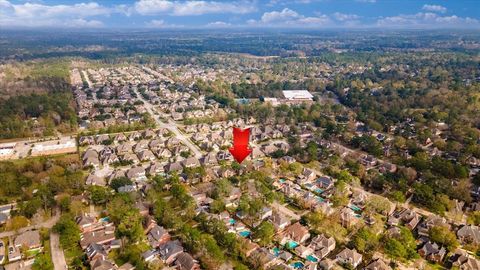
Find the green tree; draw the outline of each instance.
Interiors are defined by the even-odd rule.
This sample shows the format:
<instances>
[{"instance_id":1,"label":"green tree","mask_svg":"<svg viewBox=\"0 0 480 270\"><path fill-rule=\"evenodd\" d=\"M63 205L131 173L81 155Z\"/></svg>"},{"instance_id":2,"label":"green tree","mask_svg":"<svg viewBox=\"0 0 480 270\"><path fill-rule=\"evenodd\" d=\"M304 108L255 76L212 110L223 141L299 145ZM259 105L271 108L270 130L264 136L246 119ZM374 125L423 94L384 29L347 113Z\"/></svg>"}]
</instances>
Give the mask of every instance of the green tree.
<instances>
[{"instance_id":1,"label":"green tree","mask_svg":"<svg viewBox=\"0 0 480 270\"><path fill-rule=\"evenodd\" d=\"M262 223L253 230L253 236L255 239L259 239L259 244L263 246L269 245L272 241L275 234L275 228L270 222L264 221Z\"/></svg>"},{"instance_id":2,"label":"green tree","mask_svg":"<svg viewBox=\"0 0 480 270\"><path fill-rule=\"evenodd\" d=\"M408 257L407 256L407 251L406 251L404 246L398 240L394 239L388 239L384 247L385 254L395 261L401 259Z\"/></svg>"},{"instance_id":3,"label":"green tree","mask_svg":"<svg viewBox=\"0 0 480 270\"><path fill-rule=\"evenodd\" d=\"M43 252L41 253L39 253L35 258L33 266L32 264L32 269L35 270L50 270L54 269L54 266L49 253Z\"/></svg>"},{"instance_id":4,"label":"green tree","mask_svg":"<svg viewBox=\"0 0 480 270\"><path fill-rule=\"evenodd\" d=\"M101 205L107 203L108 200L111 195L111 194L107 188L100 186L93 186L89 187L90 198L92 202L96 205Z\"/></svg>"},{"instance_id":5,"label":"green tree","mask_svg":"<svg viewBox=\"0 0 480 270\"><path fill-rule=\"evenodd\" d=\"M120 177L112 180L110 184L110 187L116 191L121 187L129 185L132 185L132 181L126 177Z\"/></svg>"},{"instance_id":6,"label":"green tree","mask_svg":"<svg viewBox=\"0 0 480 270\"><path fill-rule=\"evenodd\" d=\"M357 232L353 238L353 243L356 249L362 253L366 252L370 252L374 253L377 248L379 243L377 235L372 231L369 229L365 227L363 227Z\"/></svg>"},{"instance_id":7,"label":"green tree","mask_svg":"<svg viewBox=\"0 0 480 270\"><path fill-rule=\"evenodd\" d=\"M76 248L80 239L80 230L77 225L72 215L68 214L63 214L53 228L54 232L58 233L60 237L60 243L65 250L72 250Z\"/></svg>"},{"instance_id":8,"label":"green tree","mask_svg":"<svg viewBox=\"0 0 480 270\"><path fill-rule=\"evenodd\" d=\"M455 249L459 244L455 234L448 228L447 227L439 226L434 226L429 230L429 234L430 238L432 241L445 246L451 251Z\"/></svg>"}]
</instances>

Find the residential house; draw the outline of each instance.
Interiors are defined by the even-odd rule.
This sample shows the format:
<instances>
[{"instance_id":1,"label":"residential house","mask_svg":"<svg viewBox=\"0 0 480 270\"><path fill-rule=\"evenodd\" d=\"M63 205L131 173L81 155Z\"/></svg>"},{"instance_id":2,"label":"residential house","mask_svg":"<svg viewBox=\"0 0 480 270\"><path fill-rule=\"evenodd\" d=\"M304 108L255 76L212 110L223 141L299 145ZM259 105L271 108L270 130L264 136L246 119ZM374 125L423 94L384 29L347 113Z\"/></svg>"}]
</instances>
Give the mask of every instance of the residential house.
<instances>
[{"instance_id":1,"label":"residential house","mask_svg":"<svg viewBox=\"0 0 480 270\"><path fill-rule=\"evenodd\" d=\"M156 225L148 232L147 237L147 239L151 247L157 248L159 246L170 241L170 235L167 230L165 230L162 226Z\"/></svg>"},{"instance_id":2,"label":"residential house","mask_svg":"<svg viewBox=\"0 0 480 270\"><path fill-rule=\"evenodd\" d=\"M457 231L457 235L459 239L460 240L464 243L480 244L480 228L479 226L471 225L465 225Z\"/></svg>"},{"instance_id":3,"label":"residential house","mask_svg":"<svg viewBox=\"0 0 480 270\"><path fill-rule=\"evenodd\" d=\"M421 216L413 210L405 208L398 211L396 211L390 216L389 217L387 221L387 224L391 226L396 226L400 224L400 222L404 224L404 226L405 226L411 230L415 229L419 223L421 219Z\"/></svg>"},{"instance_id":4,"label":"residential house","mask_svg":"<svg viewBox=\"0 0 480 270\"><path fill-rule=\"evenodd\" d=\"M278 231L285 229L291 223L289 218L285 216L278 211L274 211L271 216L270 219L271 222L274 226L277 232Z\"/></svg>"},{"instance_id":5,"label":"residential house","mask_svg":"<svg viewBox=\"0 0 480 270\"><path fill-rule=\"evenodd\" d=\"M16 237L15 238L14 242L14 246L18 248L25 248L28 250L38 249L42 247L39 231L35 230L31 230L33 231L27 231L22 233Z\"/></svg>"},{"instance_id":6,"label":"residential house","mask_svg":"<svg viewBox=\"0 0 480 270\"><path fill-rule=\"evenodd\" d=\"M164 148L160 148L156 150L154 150L154 151L158 158L161 159L167 159L172 157L173 156L172 152L168 149Z\"/></svg>"},{"instance_id":7,"label":"residential house","mask_svg":"<svg viewBox=\"0 0 480 270\"><path fill-rule=\"evenodd\" d=\"M292 163L296 162L295 158L294 158L290 156L284 156L280 158L279 161L282 161L288 164L292 164Z\"/></svg>"},{"instance_id":8,"label":"residential house","mask_svg":"<svg viewBox=\"0 0 480 270\"><path fill-rule=\"evenodd\" d=\"M183 252L183 248L178 240L174 240L176 241L169 241L160 245L159 246L158 248L160 257L165 264L169 265L173 263L178 255Z\"/></svg>"},{"instance_id":9,"label":"residential house","mask_svg":"<svg viewBox=\"0 0 480 270\"><path fill-rule=\"evenodd\" d=\"M136 164L140 163L139 159L138 158L135 154L131 153L127 153L123 155L121 159L124 161L129 162L132 164Z\"/></svg>"},{"instance_id":10,"label":"residential house","mask_svg":"<svg viewBox=\"0 0 480 270\"><path fill-rule=\"evenodd\" d=\"M129 193L137 191L137 189L136 185L124 185L126 186L119 187L118 190L119 193Z\"/></svg>"},{"instance_id":11,"label":"residential house","mask_svg":"<svg viewBox=\"0 0 480 270\"><path fill-rule=\"evenodd\" d=\"M103 165L109 164L113 164L118 162L120 161L117 155L113 153L109 154L108 154L101 157L101 162L102 160Z\"/></svg>"},{"instance_id":12,"label":"residential house","mask_svg":"<svg viewBox=\"0 0 480 270\"><path fill-rule=\"evenodd\" d=\"M100 159L99 161L98 156L92 157L94 156L83 157L82 163L83 167L86 167L91 166L95 168L99 168L100 166Z\"/></svg>"},{"instance_id":13,"label":"residential house","mask_svg":"<svg viewBox=\"0 0 480 270\"><path fill-rule=\"evenodd\" d=\"M312 248L301 245L300 245L295 248L295 253L299 256L303 258L307 258L306 257L311 255L315 252L314 251Z\"/></svg>"},{"instance_id":14,"label":"residential house","mask_svg":"<svg viewBox=\"0 0 480 270\"><path fill-rule=\"evenodd\" d=\"M347 207L345 207L341 209L340 214L340 219L342 226L346 227L347 228L352 226L356 224L359 220L359 218L357 217L355 212L351 209Z\"/></svg>"},{"instance_id":15,"label":"residential house","mask_svg":"<svg viewBox=\"0 0 480 270\"><path fill-rule=\"evenodd\" d=\"M156 259L159 254L159 251L156 249L151 249L146 251L141 254L142 257L145 262L150 262Z\"/></svg>"},{"instance_id":16,"label":"residential house","mask_svg":"<svg viewBox=\"0 0 480 270\"><path fill-rule=\"evenodd\" d=\"M151 140L149 143L149 148L154 151L154 150L158 150L164 147L164 140L160 138L158 138Z\"/></svg>"},{"instance_id":17,"label":"residential house","mask_svg":"<svg viewBox=\"0 0 480 270\"><path fill-rule=\"evenodd\" d=\"M109 259L107 258L103 259L98 259L90 262L90 269L93 270L117 270L118 266L117 268L116 264Z\"/></svg>"},{"instance_id":18,"label":"residential house","mask_svg":"<svg viewBox=\"0 0 480 270\"><path fill-rule=\"evenodd\" d=\"M132 144L129 142L124 142L116 147L116 151L118 155L123 155L132 151Z\"/></svg>"},{"instance_id":19,"label":"residential house","mask_svg":"<svg viewBox=\"0 0 480 270\"><path fill-rule=\"evenodd\" d=\"M142 167L134 167L126 171L126 177L133 181L143 181L147 179L145 169Z\"/></svg>"},{"instance_id":20,"label":"residential house","mask_svg":"<svg viewBox=\"0 0 480 270\"><path fill-rule=\"evenodd\" d=\"M375 260L366 266L364 270L392 270L392 268L386 263L381 259L380 258Z\"/></svg>"},{"instance_id":21,"label":"residential house","mask_svg":"<svg viewBox=\"0 0 480 270\"><path fill-rule=\"evenodd\" d=\"M138 142L137 143L133 148L133 151L136 153L138 153L142 151L143 150L148 149L149 141L147 140L142 140Z\"/></svg>"},{"instance_id":22,"label":"residential house","mask_svg":"<svg viewBox=\"0 0 480 270\"><path fill-rule=\"evenodd\" d=\"M253 262L251 263L257 264L261 266L266 269L278 262L276 257L272 254L265 248L262 247L257 249L250 255L249 260Z\"/></svg>"},{"instance_id":23,"label":"residential house","mask_svg":"<svg viewBox=\"0 0 480 270\"><path fill-rule=\"evenodd\" d=\"M259 213L259 218L262 220L264 220L270 217L271 215L272 217L272 213L273 213L271 208L266 206L262 208Z\"/></svg>"},{"instance_id":24,"label":"residential house","mask_svg":"<svg viewBox=\"0 0 480 270\"><path fill-rule=\"evenodd\" d=\"M98 230L93 231L89 231L82 233L80 240L80 244L82 248L82 249L86 249L88 245L93 244L91 243L102 244L106 244L111 242L116 239L115 238L115 233L114 235L115 228L113 224L109 224Z\"/></svg>"},{"instance_id":25,"label":"residential house","mask_svg":"<svg viewBox=\"0 0 480 270\"><path fill-rule=\"evenodd\" d=\"M397 166L394 164L386 162L383 162L379 167L379 171L384 174L387 173L395 173L397 170Z\"/></svg>"},{"instance_id":26,"label":"residential house","mask_svg":"<svg viewBox=\"0 0 480 270\"><path fill-rule=\"evenodd\" d=\"M193 157L190 157L182 161L184 167L187 168L191 168L198 167L200 166L200 162L197 158Z\"/></svg>"},{"instance_id":27,"label":"residential house","mask_svg":"<svg viewBox=\"0 0 480 270\"><path fill-rule=\"evenodd\" d=\"M86 181L86 185L101 186L106 186L106 182L104 178L102 177L96 176L95 174L91 174L87 177Z\"/></svg>"},{"instance_id":28,"label":"residential house","mask_svg":"<svg viewBox=\"0 0 480 270\"><path fill-rule=\"evenodd\" d=\"M121 133L116 135L115 135L113 139L113 142L116 144L120 144L118 143L123 142L127 141L127 136L126 138L125 134Z\"/></svg>"},{"instance_id":29,"label":"residential house","mask_svg":"<svg viewBox=\"0 0 480 270\"><path fill-rule=\"evenodd\" d=\"M196 260L189 254L185 252L181 252L177 257L175 261L175 266L176 266L178 270L199 270L200 268L200 266Z\"/></svg>"},{"instance_id":30,"label":"residential house","mask_svg":"<svg viewBox=\"0 0 480 270\"><path fill-rule=\"evenodd\" d=\"M137 155L140 161L155 161L156 159L155 155L149 150L147 149L145 149L138 152L137 151Z\"/></svg>"},{"instance_id":31,"label":"residential house","mask_svg":"<svg viewBox=\"0 0 480 270\"><path fill-rule=\"evenodd\" d=\"M422 248L419 249L418 252L422 257L430 261L438 263L442 261L447 252L445 248L443 247L439 247L437 243L433 243L429 241L429 242L425 243Z\"/></svg>"},{"instance_id":32,"label":"residential house","mask_svg":"<svg viewBox=\"0 0 480 270\"><path fill-rule=\"evenodd\" d=\"M173 163L169 163L171 164L166 165L165 170L166 172L171 173L176 171L179 172L177 171L182 171L183 168L180 162L175 162Z\"/></svg>"},{"instance_id":33,"label":"residential house","mask_svg":"<svg viewBox=\"0 0 480 270\"><path fill-rule=\"evenodd\" d=\"M362 262L362 255L359 253L354 249L353 249L346 248L336 255L336 259L338 263L345 265L349 265L355 268Z\"/></svg>"},{"instance_id":34,"label":"residential house","mask_svg":"<svg viewBox=\"0 0 480 270\"><path fill-rule=\"evenodd\" d=\"M281 240L281 245L285 244L288 240L292 240L300 244L305 242L310 236L310 234L307 228L302 225L298 222L286 227L280 234Z\"/></svg>"},{"instance_id":35,"label":"residential house","mask_svg":"<svg viewBox=\"0 0 480 270\"><path fill-rule=\"evenodd\" d=\"M162 164L158 162L152 162L148 168L147 170L147 174L150 175L154 176L160 174L164 172L164 168Z\"/></svg>"},{"instance_id":36,"label":"residential house","mask_svg":"<svg viewBox=\"0 0 480 270\"><path fill-rule=\"evenodd\" d=\"M306 168L304 168L302 173L297 181L299 184L303 184L311 182L316 179L316 174L313 170Z\"/></svg>"},{"instance_id":37,"label":"residential house","mask_svg":"<svg viewBox=\"0 0 480 270\"><path fill-rule=\"evenodd\" d=\"M217 165L218 163L217 158L215 153L211 152L204 156L202 160L202 164L205 166L210 166Z\"/></svg>"},{"instance_id":38,"label":"residential house","mask_svg":"<svg viewBox=\"0 0 480 270\"><path fill-rule=\"evenodd\" d=\"M332 178L328 176L322 176L318 178L315 183L316 183L317 186L322 189L325 190L332 188L334 186L334 182Z\"/></svg>"},{"instance_id":39,"label":"residential house","mask_svg":"<svg viewBox=\"0 0 480 270\"><path fill-rule=\"evenodd\" d=\"M452 268L455 268L461 270L476 270L480 269L480 260L479 260L472 255L469 254L465 251L458 249L455 253L449 260L452 266Z\"/></svg>"},{"instance_id":40,"label":"residential house","mask_svg":"<svg viewBox=\"0 0 480 270\"><path fill-rule=\"evenodd\" d=\"M91 136L83 136L79 138L79 145L83 146L87 145L91 145L95 144L95 139Z\"/></svg>"},{"instance_id":41,"label":"residential house","mask_svg":"<svg viewBox=\"0 0 480 270\"><path fill-rule=\"evenodd\" d=\"M100 258L106 258L108 255L107 251L104 245L96 244L97 243L93 243L88 245L85 251L89 261L93 261Z\"/></svg>"},{"instance_id":42,"label":"residential house","mask_svg":"<svg viewBox=\"0 0 480 270\"><path fill-rule=\"evenodd\" d=\"M97 223L96 219L86 214L84 214L76 218L76 222L79 227L81 231L81 232L85 232L93 230L96 227Z\"/></svg>"},{"instance_id":43,"label":"residential house","mask_svg":"<svg viewBox=\"0 0 480 270\"><path fill-rule=\"evenodd\" d=\"M113 171L108 177L109 182L110 182L114 179L120 178L122 177L126 177L125 171L121 170L115 170L117 171Z\"/></svg>"},{"instance_id":44,"label":"residential house","mask_svg":"<svg viewBox=\"0 0 480 270\"><path fill-rule=\"evenodd\" d=\"M336 245L335 239L332 237L327 238L327 237L322 234L318 235L314 238L312 240L309 246L311 248L315 251L315 256L316 254L317 258L322 259L328 255L329 253L335 249Z\"/></svg>"},{"instance_id":45,"label":"residential house","mask_svg":"<svg viewBox=\"0 0 480 270\"><path fill-rule=\"evenodd\" d=\"M429 236L429 232L432 227L438 226L443 227L447 230L450 230L450 225L444 217L441 217L436 215L432 215L428 217L425 220L417 226L417 231L420 236L424 236L427 237Z\"/></svg>"}]
</instances>

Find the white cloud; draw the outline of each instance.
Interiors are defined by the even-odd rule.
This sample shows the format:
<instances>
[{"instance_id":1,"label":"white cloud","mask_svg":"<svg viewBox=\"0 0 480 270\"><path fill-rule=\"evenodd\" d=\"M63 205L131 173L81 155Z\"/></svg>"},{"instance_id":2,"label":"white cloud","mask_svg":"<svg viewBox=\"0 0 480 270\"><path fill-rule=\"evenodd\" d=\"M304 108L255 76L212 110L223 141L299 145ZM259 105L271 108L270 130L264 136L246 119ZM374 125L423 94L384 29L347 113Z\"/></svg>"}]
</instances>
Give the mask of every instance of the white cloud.
<instances>
[{"instance_id":1,"label":"white cloud","mask_svg":"<svg viewBox=\"0 0 480 270\"><path fill-rule=\"evenodd\" d=\"M449 16L444 16L434 13L426 13L420 12L416 14L411 14L394 16L382 18L377 21L377 26L383 27L387 27L420 28L480 28L480 22L476 19L468 17L459 17L455 15Z\"/></svg>"},{"instance_id":2,"label":"white cloud","mask_svg":"<svg viewBox=\"0 0 480 270\"><path fill-rule=\"evenodd\" d=\"M167 29L174 28L181 28L185 27L183 25L169 24L167 23L163 20L155 20L155 19L146 23L146 26L149 28Z\"/></svg>"},{"instance_id":3,"label":"white cloud","mask_svg":"<svg viewBox=\"0 0 480 270\"><path fill-rule=\"evenodd\" d=\"M246 14L256 10L254 3L250 1L228 2L206 1L199 1L195 0L187 1L178 1L156 0L140 0L135 3L134 7L137 12L142 15L147 15L166 14L166 13L177 16L200 15L206 14L221 13Z\"/></svg>"},{"instance_id":4,"label":"white cloud","mask_svg":"<svg viewBox=\"0 0 480 270\"><path fill-rule=\"evenodd\" d=\"M87 17L99 16L103 15L104 16L110 15L113 11L110 9L95 2L83 3L79 3L71 5L47 5L40 3L27 2L22 4L13 4L6 0L0 0L0 26L29 27L100 27L104 24L98 20L88 20Z\"/></svg>"},{"instance_id":5,"label":"white cloud","mask_svg":"<svg viewBox=\"0 0 480 270\"><path fill-rule=\"evenodd\" d=\"M102 22L98 20L93 20L77 19L73 19L75 20L67 21L65 26L73 27L78 28L80 27L95 28L103 27L104 26L103 22Z\"/></svg>"},{"instance_id":6,"label":"white cloud","mask_svg":"<svg viewBox=\"0 0 480 270\"><path fill-rule=\"evenodd\" d=\"M287 21L294 20L300 17L300 15L296 12L288 8L284 8L283 10L279 12L279 11L266 12L262 15L261 20L261 22L266 23L279 22L283 22Z\"/></svg>"},{"instance_id":7,"label":"white cloud","mask_svg":"<svg viewBox=\"0 0 480 270\"><path fill-rule=\"evenodd\" d=\"M425 4L422 8L423 10L433 12L445 13L447 10L447 8L440 5L433 5Z\"/></svg>"},{"instance_id":8,"label":"white cloud","mask_svg":"<svg viewBox=\"0 0 480 270\"><path fill-rule=\"evenodd\" d=\"M338 12L335 12L333 15L334 18L339 21L349 21L356 20L360 18L361 17L355 14L346 14Z\"/></svg>"},{"instance_id":9,"label":"white cloud","mask_svg":"<svg viewBox=\"0 0 480 270\"><path fill-rule=\"evenodd\" d=\"M217 21L209 23L205 26L208 28L227 28L232 26L232 24L221 21Z\"/></svg>"},{"instance_id":10,"label":"white cloud","mask_svg":"<svg viewBox=\"0 0 480 270\"><path fill-rule=\"evenodd\" d=\"M331 23L331 19L326 15L322 15L320 14L316 16L308 17L300 14L295 11L285 7L282 11L277 11L265 12L259 20L250 20L246 23L251 26L272 27L296 27L313 28L322 27L327 25Z\"/></svg>"}]
</instances>

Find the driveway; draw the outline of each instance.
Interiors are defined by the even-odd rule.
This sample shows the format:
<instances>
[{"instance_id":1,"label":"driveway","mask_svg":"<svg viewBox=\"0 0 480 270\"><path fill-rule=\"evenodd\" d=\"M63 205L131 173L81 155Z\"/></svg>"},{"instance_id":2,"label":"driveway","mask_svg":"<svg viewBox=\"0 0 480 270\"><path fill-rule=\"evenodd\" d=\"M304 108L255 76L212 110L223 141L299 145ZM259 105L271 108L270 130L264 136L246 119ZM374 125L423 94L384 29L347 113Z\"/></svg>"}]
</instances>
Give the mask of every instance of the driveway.
<instances>
[{"instance_id":1,"label":"driveway","mask_svg":"<svg viewBox=\"0 0 480 270\"><path fill-rule=\"evenodd\" d=\"M66 262L63 250L60 246L59 239L59 235L55 233L52 232L50 235L50 242L52 259L54 266L54 270L64 270L68 268Z\"/></svg>"}]
</instances>

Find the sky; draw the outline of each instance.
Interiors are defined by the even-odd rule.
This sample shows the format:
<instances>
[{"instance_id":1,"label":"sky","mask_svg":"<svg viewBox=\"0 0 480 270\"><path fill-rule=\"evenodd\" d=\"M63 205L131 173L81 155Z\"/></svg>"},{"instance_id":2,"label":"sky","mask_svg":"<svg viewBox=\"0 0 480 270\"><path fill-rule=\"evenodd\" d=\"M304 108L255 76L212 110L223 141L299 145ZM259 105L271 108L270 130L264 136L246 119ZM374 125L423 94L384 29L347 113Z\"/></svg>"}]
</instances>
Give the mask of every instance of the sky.
<instances>
[{"instance_id":1,"label":"sky","mask_svg":"<svg viewBox=\"0 0 480 270\"><path fill-rule=\"evenodd\" d=\"M480 0L341 0L201 0L91 0L0 0L0 29L23 28L112 29L124 28L133 29L207 29L211 28L242 29L330 29L339 28L352 29L375 28L410 29L480 29Z\"/></svg>"}]
</instances>

